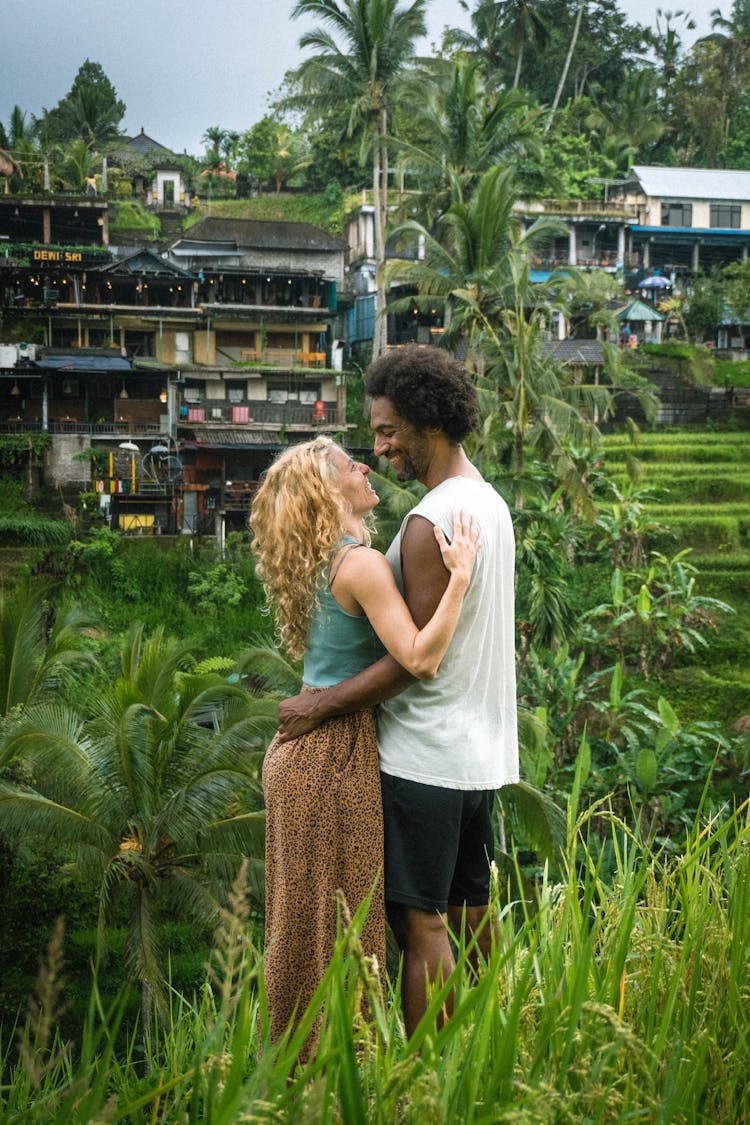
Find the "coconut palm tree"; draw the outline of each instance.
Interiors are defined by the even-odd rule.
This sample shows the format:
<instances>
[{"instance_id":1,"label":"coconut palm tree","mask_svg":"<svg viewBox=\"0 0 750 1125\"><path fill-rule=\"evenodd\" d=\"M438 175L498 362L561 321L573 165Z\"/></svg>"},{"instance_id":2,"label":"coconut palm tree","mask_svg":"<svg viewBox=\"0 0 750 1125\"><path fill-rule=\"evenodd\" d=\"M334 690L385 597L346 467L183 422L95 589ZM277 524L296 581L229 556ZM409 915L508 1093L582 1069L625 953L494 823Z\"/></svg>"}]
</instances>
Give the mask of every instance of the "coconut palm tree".
<instances>
[{"instance_id":1,"label":"coconut palm tree","mask_svg":"<svg viewBox=\"0 0 750 1125\"><path fill-rule=\"evenodd\" d=\"M417 288L417 296L388 304L396 312L410 302L421 308L442 307L446 318L446 343L451 346L462 339L469 350L469 365L473 363L475 337L483 335L485 323L494 323L498 311L503 305L505 288L511 279L509 271L511 249L522 254L566 230L560 222L544 217L537 220L522 235L520 223L512 208L517 198L513 167L496 165L481 174L471 198L464 199L462 183L455 173L451 175L452 202L437 222L434 231L413 220L401 224L393 233L393 237L420 242L424 247L423 259L391 259L384 268L386 280Z\"/></svg>"},{"instance_id":2,"label":"coconut palm tree","mask_svg":"<svg viewBox=\"0 0 750 1125\"><path fill-rule=\"evenodd\" d=\"M349 137L362 133L362 152L369 150L372 163L375 256L379 267L385 257L385 232L388 209L388 160L389 114L397 96L399 81L413 57L415 41L425 33L426 0L410 0L406 8L400 8L397 0L297 0L291 15L318 18L323 26L305 33L300 37L300 47L316 52L297 69L295 76L302 91L301 104L323 110L342 103L349 106L347 129ZM379 280L376 289L376 316L373 352L376 357L384 352L386 343L385 292Z\"/></svg>"},{"instance_id":3,"label":"coconut palm tree","mask_svg":"<svg viewBox=\"0 0 750 1125\"><path fill-rule=\"evenodd\" d=\"M90 615L77 608L68 608L52 614L43 589L38 587L12 593L0 592L0 715L7 716L16 709L40 702L59 690L62 679L81 667L91 665L94 661L82 631L92 624Z\"/></svg>"},{"instance_id":4,"label":"coconut palm tree","mask_svg":"<svg viewBox=\"0 0 750 1125\"><path fill-rule=\"evenodd\" d=\"M538 156L541 148L538 110L530 108L524 96L515 91L490 92L481 74L478 60L457 59L444 82L437 78L430 89L420 88L419 97L414 97L413 134L423 138L423 142L394 141L400 164L420 186L423 194L412 205L427 218L427 225L451 203L452 180L459 184L462 198L470 196L480 174L495 165L508 163L529 155Z\"/></svg>"},{"instance_id":5,"label":"coconut palm tree","mask_svg":"<svg viewBox=\"0 0 750 1125\"><path fill-rule=\"evenodd\" d=\"M129 977L141 985L144 1022L149 1025L154 1002L163 1011L166 994L166 922L180 917L203 929L217 915L222 898L245 857L262 855L263 816L258 783L258 761L275 722L276 704L257 699L215 674L190 674L190 646L165 637L160 629L147 639L141 625L134 625L122 646L120 675L96 701L89 715L51 700L33 707L7 732L0 746L0 764L21 758L33 783L0 781L0 826L19 837L55 836L62 855L73 858L73 870L96 885L99 905L98 952L105 954L107 925L123 919L127 927L125 958ZM262 860L254 858L255 891L260 895Z\"/></svg>"},{"instance_id":6,"label":"coconut palm tree","mask_svg":"<svg viewBox=\"0 0 750 1125\"><path fill-rule=\"evenodd\" d=\"M546 125L545 132L549 131L560 101L565 85L579 35L587 0L578 0L576 15L572 33L562 72L558 84Z\"/></svg>"},{"instance_id":7,"label":"coconut palm tree","mask_svg":"<svg viewBox=\"0 0 750 1125\"><path fill-rule=\"evenodd\" d=\"M227 137L227 131L218 125L208 127L204 133L201 141L209 147L205 158L206 166L210 168L218 168L221 164L221 151Z\"/></svg>"},{"instance_id":8,"label":"coconut palm tree","mask_svg":"<svg viewBox=\"0 0 750 1125\"><path fill-rule=\"evenodd\" d=\"M385 269L390 281L414 286L418 293L388 307L403 308L407 302L423 307L443 305L448 319L444 338L449 347L462 340L467 350L467 364L476 376L483 422L475 454L490 463L510 460L517 507L522 505L528 448L547 460L568 492L584 504L587 496L575 464L565 448L568 440L583 448L598 435L585 410L595 407L603 414L610 403L606 388L573 384L568 374L545 353L544 345L550 333L551 308L545 294L529 278L529 249L562 229L558 222L541 217L523 234L512 207L516 197L512 168L495 167L481 175L474 195L465 203L459 195L438 222L435 235L413 221L398 229L422 240L426 252L423 260L390 261Z\"/></svg>"},{"instance_id":9,"label":"coconut palm tree","mask_svg":"<svg viewBox=\"0 0 750 1125\"><path fill-rule=\"evenodd\" d=\"M470 12L471 31L458 28L448 28L444 34L443 46L445 50L455 50L465 57L477 61L489 87L500 87L505 69L506 51L506 30L503 10L504 4L495 0L480 0L472 12L468 0L459 0L459 6L466 12Z\"/></svg>"}]
</instances>

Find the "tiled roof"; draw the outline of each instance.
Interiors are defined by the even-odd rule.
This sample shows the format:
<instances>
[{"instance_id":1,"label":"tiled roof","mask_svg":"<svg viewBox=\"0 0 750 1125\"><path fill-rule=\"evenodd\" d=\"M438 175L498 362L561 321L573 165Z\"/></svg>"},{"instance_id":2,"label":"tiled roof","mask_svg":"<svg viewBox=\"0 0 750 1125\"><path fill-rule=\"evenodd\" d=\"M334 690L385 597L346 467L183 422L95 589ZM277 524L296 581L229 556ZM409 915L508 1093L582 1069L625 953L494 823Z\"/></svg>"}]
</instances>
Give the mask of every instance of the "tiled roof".
<instances>
[{"instance_id":1,"label":"tiled roof","mask_svg":"<svg viewBox=\"0 0 750 1125\"><path fill-rule=\"evenodd\" d=\"M140 134L126 140L124 144L125 149L135 151L143 155L150 151L157 150L160 154L173 157L175 155L172 151L149 136L147 136L142 128Z\"/></svg>"}]
</instances>

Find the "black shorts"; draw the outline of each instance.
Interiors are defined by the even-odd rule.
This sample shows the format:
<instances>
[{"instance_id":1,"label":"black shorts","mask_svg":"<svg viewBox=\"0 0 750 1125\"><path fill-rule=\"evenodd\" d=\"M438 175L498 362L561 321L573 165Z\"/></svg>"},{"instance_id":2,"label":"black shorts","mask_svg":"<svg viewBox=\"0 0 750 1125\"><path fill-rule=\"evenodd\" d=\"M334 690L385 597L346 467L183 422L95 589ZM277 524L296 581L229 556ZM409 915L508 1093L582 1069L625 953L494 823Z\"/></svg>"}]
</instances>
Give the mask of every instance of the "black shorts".
<instances>
[{"instance_id":1,"label":"black shorts","mask_svg":"<svg viewBox=\"0 0 750 1125\"><path fill-rule=\"evenodd\" d=\"M484 906L489 897L490 865L494 849L492 818L494 790L467 791L427 785L381 773L384 824L386 901L415 907L430 912L446 913L449 906Z\"/></svg>"}]
</instances>

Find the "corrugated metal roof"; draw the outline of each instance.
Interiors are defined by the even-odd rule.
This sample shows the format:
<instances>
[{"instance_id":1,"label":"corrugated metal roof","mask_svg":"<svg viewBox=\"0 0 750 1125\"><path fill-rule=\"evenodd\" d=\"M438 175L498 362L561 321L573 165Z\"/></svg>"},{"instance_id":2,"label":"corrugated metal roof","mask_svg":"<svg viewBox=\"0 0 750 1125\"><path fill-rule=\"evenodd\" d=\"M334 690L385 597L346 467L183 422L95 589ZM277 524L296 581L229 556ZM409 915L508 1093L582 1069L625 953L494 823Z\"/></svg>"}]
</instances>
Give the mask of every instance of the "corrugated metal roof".
<instances>
[{"instance_id":1,"label":"corrugated metal roof","mask_svg":"<svg viewBox=\"0 0 750 1125\"><path fill-rule=\"evenodd\" d=\"M667 197L675 199L692 199L737 201L750 200L750 171L688 168L674 168L663 166L632 166L632 172L646 195L656 197Z\"/></svg>"},{"instance_id":2,"label":"corrugated metal roof","mask_svg":"<svg viewBox=\"0 0 750 1125\"><path fill-rule=\"evenodd\" d=\"M34 366L42 370L58 370L68 372L108 372L115 371L119 372L132 371L131 361L125 357L81 355L77 356L48 354L44 358L37 360Z\"/></svg>"},{"instance_id":3,"label":"corrugated metal roof","mask_svg":"<svg viewBox=\"0 0 750 1125\"><path fill-rule=\"evenodd\" d=\"M604 363L604 353L602 343L596 339L575 339L571 338L558 341L547 341L542 346L542 354L561 363L579 363L589 365L598 365Z\"/></svg>"},{"instance_id":4,"label":"corrugated metal roof","mask_svg":"<svg viewBox=\"0 0 750 1125\"><path fill-rule=\"evenodd\" d=\"M279 434L261 431L222 429L213 429L193 427L193 442L185 438L184 445L189 446L193 444L202 446L221 447L247 447L271 449L280 449L283 445Z\"/></svg>"}]
</instances>

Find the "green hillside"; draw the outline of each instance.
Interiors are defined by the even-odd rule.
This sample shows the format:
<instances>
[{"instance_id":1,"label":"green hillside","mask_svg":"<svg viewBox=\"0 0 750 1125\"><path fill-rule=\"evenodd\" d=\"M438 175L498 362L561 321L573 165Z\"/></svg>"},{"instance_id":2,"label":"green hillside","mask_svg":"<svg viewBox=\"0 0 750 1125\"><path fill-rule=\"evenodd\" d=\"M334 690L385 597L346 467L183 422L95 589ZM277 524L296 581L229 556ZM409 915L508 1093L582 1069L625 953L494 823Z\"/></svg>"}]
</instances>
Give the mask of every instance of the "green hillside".
<instances>
[{"instance_id":1,"label":"green hillside","mask_svg":"<svg viewBox=\"0 0 750 1125\"><path fill-rule=\"evenodd\" d=\"M684 548L690 549L689 559L697 568L696 587L701 594L723 600L734 609L706 633L708 646L664 674L663 683L666 692L684 714L730 722L750 712L750 433L742 432L663 431L641 435L635 446L627 435L609 435L604 439L605 467L622 490L629 488L628 459L636 458L637 484L629 486L643 496L645 514L658 525L649 540L652 547L671 557Z\"/></svg>"}]
</instances>

